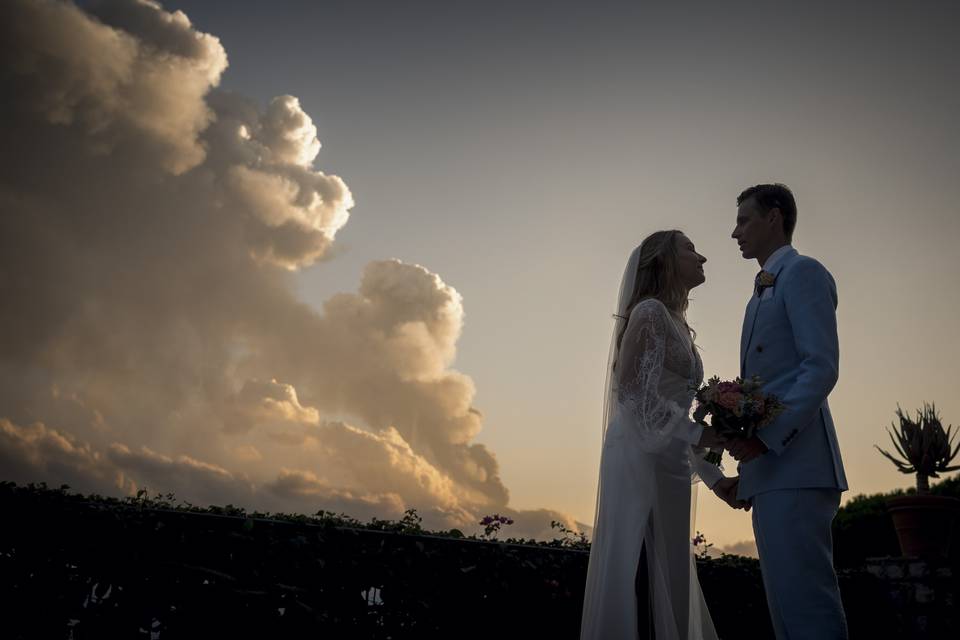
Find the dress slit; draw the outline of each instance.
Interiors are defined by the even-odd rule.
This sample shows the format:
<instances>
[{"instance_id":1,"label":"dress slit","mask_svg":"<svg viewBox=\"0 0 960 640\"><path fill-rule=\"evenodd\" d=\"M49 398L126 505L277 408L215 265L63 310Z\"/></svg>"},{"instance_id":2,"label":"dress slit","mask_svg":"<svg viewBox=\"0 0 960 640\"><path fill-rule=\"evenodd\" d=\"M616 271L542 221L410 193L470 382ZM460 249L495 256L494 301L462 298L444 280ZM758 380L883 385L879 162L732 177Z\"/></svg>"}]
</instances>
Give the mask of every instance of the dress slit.
<instances>
[{"instance_id":1,"label":"dress slit","mask_svg":"<svg viewBox=\"0 0 960 640\"><path fill-rule=\"evenodd\" d=\"M652 612L653 604L647 554L647 537L652 535L652 527L649 527L641 546L635 583L638 639L643 640L655 640L655 631Z\"/></svg>"}]
</instances>

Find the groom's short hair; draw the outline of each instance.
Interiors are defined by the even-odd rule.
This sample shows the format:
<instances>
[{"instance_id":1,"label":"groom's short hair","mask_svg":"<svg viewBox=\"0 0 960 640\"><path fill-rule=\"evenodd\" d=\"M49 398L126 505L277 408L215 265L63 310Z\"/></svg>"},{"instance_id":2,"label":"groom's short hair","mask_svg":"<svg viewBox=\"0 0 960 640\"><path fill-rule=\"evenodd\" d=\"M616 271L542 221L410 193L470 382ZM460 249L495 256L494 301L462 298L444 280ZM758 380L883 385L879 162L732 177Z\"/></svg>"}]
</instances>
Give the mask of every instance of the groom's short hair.
<instances>
[{"instance_id":1,"label":"groom's short hair","mask_svg":"<svg viewBox=\"0 0 960 640\"><path fill-rule=\"evenodd\" d=\"M738 206L748 199L754 197L762 213L766 213L775 207L780 210L783 223L783 229L788 241L792 240L793 232L796 226L797 216L797 209L794 196L789 188L785 184L776 183L772 184L761 184L753 186L745 190L738 196L737 201Z\"/></svg>"}]
</instances>

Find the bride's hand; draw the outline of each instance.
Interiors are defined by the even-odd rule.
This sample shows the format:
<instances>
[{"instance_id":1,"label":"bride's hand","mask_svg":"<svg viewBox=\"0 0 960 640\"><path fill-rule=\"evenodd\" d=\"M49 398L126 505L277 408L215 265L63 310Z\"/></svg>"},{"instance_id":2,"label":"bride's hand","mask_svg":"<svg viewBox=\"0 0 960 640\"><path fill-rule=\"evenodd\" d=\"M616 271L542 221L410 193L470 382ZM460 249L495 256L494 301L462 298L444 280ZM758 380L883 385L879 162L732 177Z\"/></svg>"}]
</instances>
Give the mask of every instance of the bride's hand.
<instances>
[{"instance_id":1,"label":"bride's hand","mask_svg":"<svg viewBox=\"0 0 960 640\"><path fill-rule=\"evenodd\" d=\"M710 426L704 426L703 432L697 444L698 447L710 449L722 447L727 440L721 436Z\"/></svg>"}]
</instances>

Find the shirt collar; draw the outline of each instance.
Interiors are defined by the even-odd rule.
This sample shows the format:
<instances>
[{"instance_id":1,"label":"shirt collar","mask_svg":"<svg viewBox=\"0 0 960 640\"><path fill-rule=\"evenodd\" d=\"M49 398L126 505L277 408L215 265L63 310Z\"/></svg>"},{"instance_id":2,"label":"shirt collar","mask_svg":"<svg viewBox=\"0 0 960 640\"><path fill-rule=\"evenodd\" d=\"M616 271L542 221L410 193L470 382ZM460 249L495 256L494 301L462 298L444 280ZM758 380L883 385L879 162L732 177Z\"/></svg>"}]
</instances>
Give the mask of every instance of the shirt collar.
<instances>
[{"instance_id":1,"label":"shirt collar","mask_svg":"<svg viewBox=\"0 0 960 640\"><path fill-rule=\"evenodd\" d=\"M763 271L774 273L778 265L789 252L793 250L793 248L790 244L786 244L773 252L767 260L763 267Z\"/></svg>"}]
</instances>

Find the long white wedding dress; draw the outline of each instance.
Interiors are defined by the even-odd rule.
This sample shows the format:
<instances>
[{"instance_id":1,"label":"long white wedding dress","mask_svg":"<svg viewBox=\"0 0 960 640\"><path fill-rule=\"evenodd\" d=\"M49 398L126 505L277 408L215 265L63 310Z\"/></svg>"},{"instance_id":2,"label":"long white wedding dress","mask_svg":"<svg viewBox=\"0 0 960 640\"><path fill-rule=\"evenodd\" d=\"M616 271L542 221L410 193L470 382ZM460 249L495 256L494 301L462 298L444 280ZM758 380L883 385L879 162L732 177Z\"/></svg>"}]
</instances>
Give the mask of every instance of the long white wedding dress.
<instances>
[{"instance_id":1,"label":"long white wedding dress","mask_svg":"<svg viewBox=\"0 0 960 640\"><path fill-rule=\"evenodd\" d=\"M635 640L640 637L635 583L642 547L647 555L649 619L657 640L715 640L717 636L697 579L691 537L695 507L694 482L700 475L710 486L723 475L717 467L703 461L704 450L695 447L703 428L688 418L695 390L703 380L703 367L684 322L655 299L645 299L636 305L628 318L618 316L627 326L618 350L612 346L597 506L583 608L581 640ZM627 280L626 293L633 289Z\"/></svg>"}]
</instances>

